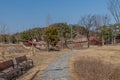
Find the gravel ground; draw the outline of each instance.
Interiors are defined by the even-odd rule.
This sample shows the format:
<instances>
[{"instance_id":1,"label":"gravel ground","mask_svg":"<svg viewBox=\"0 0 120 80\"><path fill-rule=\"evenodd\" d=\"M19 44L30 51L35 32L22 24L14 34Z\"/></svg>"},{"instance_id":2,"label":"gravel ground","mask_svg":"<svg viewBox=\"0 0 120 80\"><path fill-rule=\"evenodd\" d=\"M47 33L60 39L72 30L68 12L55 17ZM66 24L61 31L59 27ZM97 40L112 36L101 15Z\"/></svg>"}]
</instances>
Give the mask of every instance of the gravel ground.
<instances>
[{"instance_id":1,"label":"gravel ground","mask_svg":"<svg viewBox=\"0 0 120 80\"><path fill-rule=\"evenodd\" d=\"M72 79L69 74L69 66L68 68L69 64L68 66L69 58L75 53L77 52L75 51L71 51L67 54L65 54L61 56L60 57L58 60L50 64L45 71L43 75L40 79L41 80L72 80Z\"/></svg>"}]
</instances>

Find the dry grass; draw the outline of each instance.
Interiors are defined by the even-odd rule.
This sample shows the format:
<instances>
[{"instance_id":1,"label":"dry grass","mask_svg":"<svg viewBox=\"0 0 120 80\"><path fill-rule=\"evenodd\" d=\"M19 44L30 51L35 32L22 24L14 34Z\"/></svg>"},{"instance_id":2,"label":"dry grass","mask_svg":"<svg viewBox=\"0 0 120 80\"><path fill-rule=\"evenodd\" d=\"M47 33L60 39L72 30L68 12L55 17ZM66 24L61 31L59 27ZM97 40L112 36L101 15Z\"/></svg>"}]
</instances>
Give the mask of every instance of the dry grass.
<instances>
[{"instance_id":1,"label":"dry grass","mask_svg":"<svg viewBox=\"0 0 120 80\"><path fill-rule=\"evenodd\" d=\"M35 54L33 57L32 51L27 49L25 49L21 46L23 45L0 45L0 53L5 52L4 57L4 59L2 55L0 55L0 61L3 61L11 59L15 60L14 59L14 58L22 55L27 55L27 57L33 59L34 65L35 65L32 69L28 70L25 74L18 78L17 80L39 80L44 71L46 67L60 56L68 52L69 51L70 51L69 49L65 49L61 51L52 51L54 52L50 51L52 52L42 51L37 50L36 49ZM14 50L10 50L6 51L7 48L11 48L10 47L13 49L15 49L15 52Z\"/></svg>"},{"instance_id":2,"label":"dry grass","mask_svg":"<svg viewBox=\"0 0 120 80\"><path fill-rule=\"evenodd\" d=\"M120 73L120 46L110 46L98 47L95 46L91 47L92 48L86 50L82 50L78 51L78 54L74 55L70 60L70 72L71 74L74 79L75 80L120 80L120 75L119 77Z\"/></svg>"},{"instance_id":3,"label":"dry grass","mask_svg":"<svg viewBox=\"0 0 120 80\"><path fill-rule=\"evenodd\" d=\"M119 77L120 73L120 67L115 67L111 64L107 63L104 63L100 60L93 58L88 57L84 58L85 57L80 57L79 61L77 61L74 63L74 67L75 71L79 77L77 78L81 79L81 78L85 80L120 80L120 75Z\"/></svg>"},{"instance_id":4,"label":"dry grass","mask_svg":"<svg viewBox=\"0 0 120 80\"><path fill-rule=\"evenodd\" d=\"M31 69L26 73L18 79L16 80L39 80L42 75L44 71L50 63L51 63L59 57L59 56L64 54L68 52L70 50L66 49L61 51L49 52L43 51L37 52L35 56L27 56L30 57L32 59L33 59L35 66L35 67Z\"/></svg>"}]
</instances>

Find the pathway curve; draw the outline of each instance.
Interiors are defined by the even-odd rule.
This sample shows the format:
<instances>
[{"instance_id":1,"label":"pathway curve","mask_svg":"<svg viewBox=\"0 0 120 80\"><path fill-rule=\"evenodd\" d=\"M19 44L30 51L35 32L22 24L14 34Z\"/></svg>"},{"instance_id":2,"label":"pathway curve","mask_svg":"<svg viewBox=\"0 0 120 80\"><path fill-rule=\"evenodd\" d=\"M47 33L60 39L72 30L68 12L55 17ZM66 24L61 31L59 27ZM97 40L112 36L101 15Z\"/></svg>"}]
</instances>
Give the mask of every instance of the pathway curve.
<instances>
[{"instance_id":1,"label":"pathway curve","mask_svg":"<svg viewBox=\"0 0 120 80\"><path fill-rule=\"evenodd\" d=\"M60 56L59 59L52 63L48 66L40 80L72 80L72 79L69 74L69 69L68 65L69 67L68 62L70 57L75 53L77 52L74 50L72 51L71 51L68 53Z\"/></svg>"}]
</instances>

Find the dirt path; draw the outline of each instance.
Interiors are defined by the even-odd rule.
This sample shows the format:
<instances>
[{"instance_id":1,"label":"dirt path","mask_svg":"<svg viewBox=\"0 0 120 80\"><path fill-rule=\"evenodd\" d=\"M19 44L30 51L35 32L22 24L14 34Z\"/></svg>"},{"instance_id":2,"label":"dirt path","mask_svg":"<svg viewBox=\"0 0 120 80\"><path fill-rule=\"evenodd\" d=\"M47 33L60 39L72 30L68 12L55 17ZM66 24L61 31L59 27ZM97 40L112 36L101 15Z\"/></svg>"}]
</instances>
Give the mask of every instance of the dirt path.
<instances>
[{"instance_id":1,"label":"dirt path","mask_svg":"<svg viewBox=\"0 0 120 80\"><path fill-rule=\"evenodd\" d=\"M48 66L43 75L40 79L41 80L72 80L69 74L69 66L68 68L69 64L68 66L69 60L69 58L75 53L76 53L75 49L74 51L71 51L67 54L65 54L61 56L60 57L59 59Z\"/></svg>"}]
</instances>

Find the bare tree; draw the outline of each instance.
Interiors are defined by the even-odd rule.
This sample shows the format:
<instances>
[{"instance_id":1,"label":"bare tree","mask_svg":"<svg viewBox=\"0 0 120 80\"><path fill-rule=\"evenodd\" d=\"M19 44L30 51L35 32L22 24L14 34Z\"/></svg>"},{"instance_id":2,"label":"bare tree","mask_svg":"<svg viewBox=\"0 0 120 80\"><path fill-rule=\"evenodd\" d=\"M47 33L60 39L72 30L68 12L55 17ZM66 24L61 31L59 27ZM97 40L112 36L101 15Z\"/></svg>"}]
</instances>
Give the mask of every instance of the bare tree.
<instances>
[{"instance_id":1,"label":"bare tree","mask_svg":"<svg viewBox=\"0 0 120 80\"><path fill-rule=\"evenodd\" d=\"M109 0L108 7L108 8L110 12L114 18L116 22L116 23L120 23L120 0Z\"/></svg>"},{"instance_id":2,"label":"bare tree","mask_svg":"<svg viewBox=\"0 0 120 80\"><path fill-rule=\"evenodd\" d=\"M110 21L110 17L107 15L94 15L94 26L96 26L96 30L98 30L95 32L100 33L101 33L102 46L103 44L104 46L104 34L103 33L106 26L108 26Z\"/></svg>"},{"instance_id":3,"label":"bare tree","mask_svg":"<svg viewBox=\"0 0 120 80\"><path fill-rule=\"evenodd\" d=\"M51 21L51 15L49 14L46 18L46 23L47 27L50 25Z\"/></svg>"},{"instance_id":4,"label":"bare tree","mask_svg":"<svg viewBox=\"0 0 120 80\"><path fill-rule=\"evenodd\" d=\"M85 31L88 41L88 49L90 45L90 30L92 29L94 21L94 16L89 14L90 15L84 16L80 19L79 25L80 24L82 26L84 26L86 30Z\"/></svg>"},{"instance_id":5,"label":"bare tree","mask_svg":"<svg viewBox=\"0 0 120 80\"><path fill-rule=\"evenodd\" d=\"M109 0L108 7L109 10L116 22L116 24L120 24L120 0ZM117 33L116 28L118 26L114 25L113 28L113 34L114 32L113 40L113 44L117 43L116 42L116 37Z\"/></svg>"},{"instance_id":6,"label":"bare tree","mask_svg":"<svg viewBox=\"0 0 120 80\"><path fill-rule=\"evenodd\" d=\"M6 25L1 25L0 30L1 28L0 32L1 36L1 42L2 42L6 43L7 41L7 36L6 38L7 33L7 29Z\"/></svg>"},{"instance_id":7,"label":"bare tree","mask_svg":"<svg viewBox=\"0 0 120 80\"><path fill-rule=\"evenodd\" d=\"M2 42L2 37L1 28L1 24L0 26L0 42Z\"/></svg>"}]
</instances>

